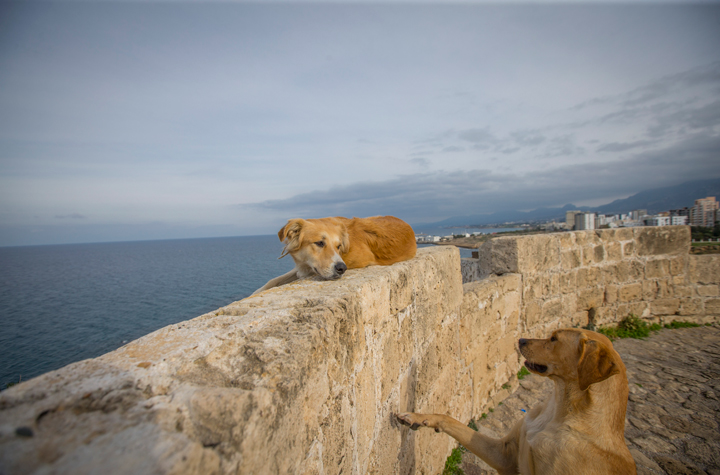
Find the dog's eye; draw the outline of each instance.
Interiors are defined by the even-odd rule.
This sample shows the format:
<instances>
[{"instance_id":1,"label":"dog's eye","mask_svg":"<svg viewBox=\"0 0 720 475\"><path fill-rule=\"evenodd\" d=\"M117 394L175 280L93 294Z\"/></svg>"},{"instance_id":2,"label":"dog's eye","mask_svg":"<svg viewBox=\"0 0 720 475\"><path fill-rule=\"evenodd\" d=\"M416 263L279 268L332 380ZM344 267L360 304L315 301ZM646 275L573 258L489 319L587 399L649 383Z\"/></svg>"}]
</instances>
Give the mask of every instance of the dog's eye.
<instances>
[{"instance_id":1,"label":"dog's eye","mask_svg":"<svg viewBox=\"0 0 720 475\"><path fill-rule=\"evenodd\" d=\"M315 242L315 246L316 245L321 248L323 248L325 245L324 241L317 241L319 242Z\"/></svg>"},{"instance_id":2,"label":"dog's eye","mask_svg":"<svg viewBox=\"0 0 720 475\"><path fill-rule=\"evenodd\" d=\"M338 251L341 247L341 246L340 243L337 247Z\"/></svg>"}]
</instances>

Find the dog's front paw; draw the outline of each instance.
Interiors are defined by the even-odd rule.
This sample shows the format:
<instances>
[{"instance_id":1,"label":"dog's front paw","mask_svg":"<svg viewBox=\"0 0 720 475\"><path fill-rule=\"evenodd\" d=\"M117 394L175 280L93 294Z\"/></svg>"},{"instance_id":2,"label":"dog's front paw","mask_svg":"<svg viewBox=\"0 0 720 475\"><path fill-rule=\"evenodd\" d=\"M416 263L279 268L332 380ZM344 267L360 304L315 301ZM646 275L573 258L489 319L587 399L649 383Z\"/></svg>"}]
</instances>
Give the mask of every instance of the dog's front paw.
<instances>
[{"instance_id":1,"label":"dog's front paw","mask_svg":"<svg viewBox=\"0 0 720 475\"><path fill-rule=\"evenodd\" d=\"M424 415L420 414L412 413L404 413L400 414L396 414L396 417L400 423L409 426L413 430L417 430L421 427L425 426Z\"/></svg>"}]
</instances>

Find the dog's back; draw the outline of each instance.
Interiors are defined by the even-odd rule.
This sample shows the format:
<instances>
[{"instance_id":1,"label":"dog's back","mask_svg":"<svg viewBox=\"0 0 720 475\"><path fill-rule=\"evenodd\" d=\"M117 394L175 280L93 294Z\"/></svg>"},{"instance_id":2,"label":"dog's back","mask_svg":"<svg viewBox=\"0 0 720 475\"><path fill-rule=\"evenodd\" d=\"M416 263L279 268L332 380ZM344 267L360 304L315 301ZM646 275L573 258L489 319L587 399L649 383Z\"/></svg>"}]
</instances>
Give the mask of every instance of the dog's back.
<instances>
[{"instance_id":1,"label":"dog's back","mask_svg":"<svg viewBox=\"0 0 720 475\"><path fill-rule=\"evenodd\" d=\"M348 251L341 256L349 268L361 268L370 265L389 265L411 259L415 256L417 247L414 232L410 226L402 220L392 216L378 216L366 218L337 218L344 223L348 233L350 245Z\"/></svg>"}]
</instances>

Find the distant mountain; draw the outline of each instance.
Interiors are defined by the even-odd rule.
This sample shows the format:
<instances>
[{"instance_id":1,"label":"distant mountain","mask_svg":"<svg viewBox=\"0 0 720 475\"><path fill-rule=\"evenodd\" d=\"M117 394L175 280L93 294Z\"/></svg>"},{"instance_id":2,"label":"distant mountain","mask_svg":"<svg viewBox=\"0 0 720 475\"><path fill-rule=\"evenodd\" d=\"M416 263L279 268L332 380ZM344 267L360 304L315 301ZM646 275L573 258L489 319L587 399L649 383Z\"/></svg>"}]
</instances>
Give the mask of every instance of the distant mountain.
<instances>
[{"instance_id":1,"label":"distant mountain","mask_svg":"<svg viewBox=\"0 0 720 475\"><path fill-rule=\"evenodd\" d=\"M675 186L655 189L640 192L628 198L597 207L591 210L603 214L616 214L637 209L647 209L650 214L686 207L692 207L695 200L709 196L714 196L720 199L720 178L688 182Z\"/></svg>"},{"instance_id":2,"label":"distant mountain","mask_svg":"<svg viewBox=\"0 0 720 475\"><path fill-rule=\"evenodd\" d=\"M424 227L445 227L498 224L509 222L526 222L555 220L564 222L566 210L578 210L594 212L602 214L614 214L627 213L636 209L647 209L649 214L655 214L659 212L686 207L692 207L695 200L709 196L717 196L720 200L720 178L714 179L693 181L684 183L680 185L643 191L624 199L616 200L611 203L595 207L577 207L571 204L567 204L561 208L541 208L527 212L517 211L504 211L491 214L458 216L449 218L439 222L421 225Z\"/></svg>"}]
</instances>

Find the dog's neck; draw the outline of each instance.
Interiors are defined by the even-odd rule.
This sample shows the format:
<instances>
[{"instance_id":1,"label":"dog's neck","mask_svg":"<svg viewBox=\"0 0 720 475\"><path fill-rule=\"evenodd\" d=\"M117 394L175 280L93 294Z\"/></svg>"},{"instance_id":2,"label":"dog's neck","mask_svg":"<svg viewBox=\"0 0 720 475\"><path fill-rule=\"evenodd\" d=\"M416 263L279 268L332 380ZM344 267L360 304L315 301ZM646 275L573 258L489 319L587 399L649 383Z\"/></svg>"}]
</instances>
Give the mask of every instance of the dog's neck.
<instances>
[{"instance_id":1,"label":"dog's neck","mask_svg":"<svg viewBox=\"0 0 720 475\"><path fill-rule=\"evenodd\" d=\"M554 376L554 389L553 402L555 411L554 420L575 426L576 430L583 432L589 430L595 433L602 433L613 434L624 444L624 429L628 392L628 386L625 367L620 372L603 381L590 385L586 391L581 390L577 381L568 381ZM604 427L596 427L601 423Z\"/></svg>"}]
</instances>

